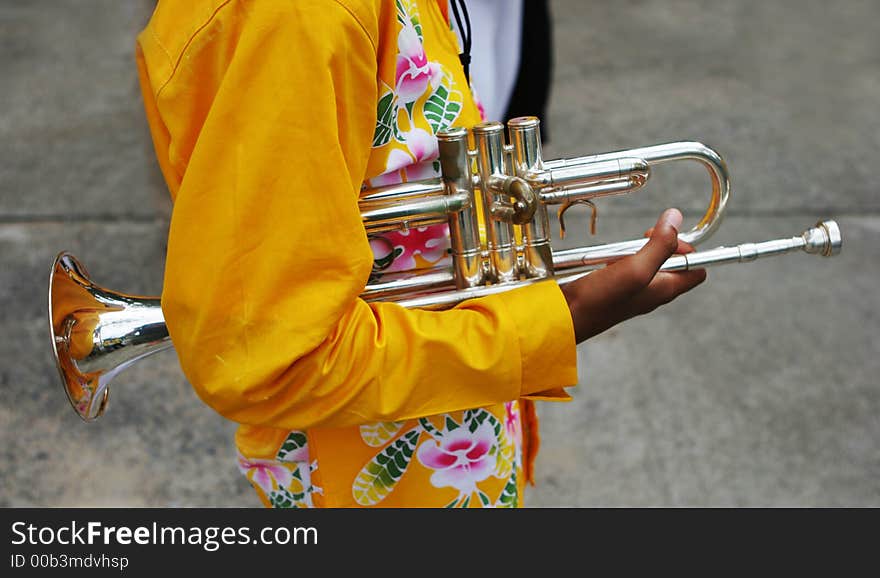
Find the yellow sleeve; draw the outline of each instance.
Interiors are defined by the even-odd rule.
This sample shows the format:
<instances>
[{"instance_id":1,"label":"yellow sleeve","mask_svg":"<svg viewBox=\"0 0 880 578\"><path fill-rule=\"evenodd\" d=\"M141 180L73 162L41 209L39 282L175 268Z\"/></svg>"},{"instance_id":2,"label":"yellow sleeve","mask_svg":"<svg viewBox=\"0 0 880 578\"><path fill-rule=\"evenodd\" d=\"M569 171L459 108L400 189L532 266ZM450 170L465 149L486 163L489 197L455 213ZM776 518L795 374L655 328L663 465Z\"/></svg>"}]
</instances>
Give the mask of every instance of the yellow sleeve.
<instances>
[{"instance_id":1,"label":"yellow sleeve","mask_svg":"<svg viewBox=\"0 0 880 578\"><path fill-rule=\"evenodd\" d=\"M356 201L364 177L376 119L377 57L375 26L333 2L269 2L222 8L189 42L181 58L173 59L148 28L139 36L139 60L148 116L160 162L175 199L168 241L162 307L183 371L202 400L224 416L239 423L294 429L397 420L488 405L577 383L574 334L568 308L557 284L552 281L469 302L446 312L407 310L391 303L367 304L359 298L371 271L372 257Z\"/></svg>"}]
</instances>

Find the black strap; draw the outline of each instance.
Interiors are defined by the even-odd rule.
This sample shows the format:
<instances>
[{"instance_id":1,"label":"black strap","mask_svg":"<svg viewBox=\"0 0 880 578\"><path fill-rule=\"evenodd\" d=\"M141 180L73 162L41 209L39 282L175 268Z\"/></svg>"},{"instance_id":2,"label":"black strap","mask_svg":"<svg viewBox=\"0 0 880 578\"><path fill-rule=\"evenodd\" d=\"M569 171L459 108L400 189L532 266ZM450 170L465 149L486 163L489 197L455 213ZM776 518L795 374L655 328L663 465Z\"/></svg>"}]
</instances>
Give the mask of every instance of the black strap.
<instances>
[{"instance_id":1,"label":"black strap","mask_svg":"<svg viewBox=\"0 0 880 578\"><path fill-rule=\"evenodd\" d=\"M462 64L467 82L470 84L469 72L469 68L471 60L471 25L466 5L464 0L451 0L450 4L462 39L463 51L459 56ZM464 16L465 25L463 27L461 16L459 12L459 4Z\"/></svg>"}]
</instances>

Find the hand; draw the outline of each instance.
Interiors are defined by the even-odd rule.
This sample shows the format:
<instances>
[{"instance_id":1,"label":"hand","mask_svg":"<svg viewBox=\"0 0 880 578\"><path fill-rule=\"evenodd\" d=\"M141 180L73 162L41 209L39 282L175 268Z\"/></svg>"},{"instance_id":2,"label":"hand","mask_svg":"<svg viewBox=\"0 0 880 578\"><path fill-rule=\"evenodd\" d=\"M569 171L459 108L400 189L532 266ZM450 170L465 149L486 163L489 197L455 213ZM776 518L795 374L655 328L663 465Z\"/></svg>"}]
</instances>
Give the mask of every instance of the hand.
<instances>
[{"instance_id":1,"label":"hand","mask_svg":"<svg viewBox=\"0 0 880 578\"><path fill-rule=\"evenodd\" d=\"M660 217L654 227L645 234L650 237L647 244L635 254L621 259L561 288L572 314L577 344L599 334L613 326L633 317L650 312L697 286L707 278L705 269L677 272L657 272L665 260L675 253L687 253L695 251L690 245L678 240L677 236L683 217L678 209L667 209Z\"/></svg>"}]
</instances>

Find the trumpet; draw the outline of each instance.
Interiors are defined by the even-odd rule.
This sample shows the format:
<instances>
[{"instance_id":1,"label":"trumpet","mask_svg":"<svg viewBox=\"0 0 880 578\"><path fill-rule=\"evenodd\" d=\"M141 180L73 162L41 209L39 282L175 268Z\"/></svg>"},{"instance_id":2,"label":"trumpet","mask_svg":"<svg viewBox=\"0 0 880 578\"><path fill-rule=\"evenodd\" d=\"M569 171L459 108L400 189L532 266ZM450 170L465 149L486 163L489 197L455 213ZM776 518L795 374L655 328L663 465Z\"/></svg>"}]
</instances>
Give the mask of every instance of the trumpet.
<instances>
[{"instance_id":1,"label":"trumpet","mask_svg":"<svg viewBox=\"0 0 880 578\"><path fill-rule=\"evenodd\" d=\"M700 142L676 142L570 159L543 160L538 117L519 117L506 122L484 122L469 129L455 128L437 133L441 177L363 190L358 204L367 236L443 223L449 224L452 266L420 271L385 273L378 264L360 296L365 301L390 301L409 308L446 309L468 299L494 294L552 278L564 285L641 249L647 238L560 250L552 249L548 207L559 206L559 224L564 232L564 212L576 205L589 206L595 226L597 198L636 191L646 185L655 166L675 161L694 161L706 168L710 182L710 196L705 214L691 230L679 234L680 240L697 246L718 229L731 193L727 165L719 154ZM50 267L48 314L53 354L66 395L78 415L87 422L99 418L107 407L111 382L119 372L145 357L173 347L161 310L160 297L126 295L95 284L82 264L71 254L62 250ZM660 269L667 272L744 262L797 251L827 256L839 254L842 244L841 230L833 220L821 221L797 236L671 256Z\"/></svg>"}]
</instances>

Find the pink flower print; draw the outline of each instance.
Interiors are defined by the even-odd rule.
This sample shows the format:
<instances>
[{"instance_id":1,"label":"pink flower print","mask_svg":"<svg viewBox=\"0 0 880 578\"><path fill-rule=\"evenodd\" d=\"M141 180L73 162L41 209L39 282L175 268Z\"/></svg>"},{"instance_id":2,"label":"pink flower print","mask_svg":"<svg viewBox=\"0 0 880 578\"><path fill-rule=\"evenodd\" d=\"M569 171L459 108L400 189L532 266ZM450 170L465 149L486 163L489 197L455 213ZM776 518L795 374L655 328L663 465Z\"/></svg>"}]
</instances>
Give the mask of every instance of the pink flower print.
<instances>
[{"instance_id":1,"label":"pink flower print","mask_svg":"<svg viewBox=\"0 0 880 578\"><path fill-rule=\"evenodd\" d=\"M440 171L433 166L436 161L426 161L406 167L406 181L422 181L440 176Z\"/></svg>"},{"instance_id":2,"label":"pink flower print","mask_svg":"<svg viewBox=\"0 0 880 578\"><path fill-rule=\"evenodd\" d=\"M416 163L432 161L438 158L439 154L438 140L434 135L422 129L415 128L402 134L402 142L407 146L407 152L396 148L390 151L386 164L385 173L397 171Z\"/></svg>"},{"instance_id":3,"label":"pink flower print","mask_svg":"<svg viewBox=\"0 0 880 578\"><path fill-rule=\"evenodd\" d=\"M87 415L88 413L89 406L93 396L92 388L88 385L82 386L82 393L75 407L77 412L81 415Z\"/></svg>"},{"instance_id":4,"label":"pink flower print","mask_svg":"<svg viewBox=\"0 0 880 578\"><path fill-rule=\"evenodd\" d=\"M366 182L367 186L372 187L377 187L400 184L402 181L402 177L400 171L393 171L380 174L370 179Z\"/></svg>"},{"instance_id":5,"label":"pink flower print","mask_svg":"<svg viewBox=\"0 0 880 578\"><path fill-rule=\"evenodd\" d=\"M309 448L308 445L304 445L286 453L283 457L278 457L279 461L293 463L308 462L310 458Z\"/></svg>"},{"instance_id":6,"label":"pink flower print","mask_svg":"<svg viewBox=\"0 0 880 578\"><path fill-rule=\"evenodd\" d=\"M440 73L440 67L435 63L428 63L422 42L411 22L407 19L398 36L398 50L395 80L397 99L400 104L405 104L416 101L427 89L429 83L434 84Z\"/></svg>"},{"instance_id":7,"label":"pink flower print","mask_svg":"<svg viewBox=\"0 0 880 578\"><path fill-rule=\"evenodd\" d=\"M505 410L506 410L504 423L505 429L509 436L513 440L519 440L521 437L521 423L518 408L516 402L505 402Z\"/></svg>"},{"instance_id":8,"label":"pink flower print","mask_svg":"<svg viewBox=\"0 0 880 578\"><path fill-rule=\"evenodd\" d=\"M431 160L411 165L405 169L407 180L408 181L426 180L440 176L440 171L435 168L435 161L429 161Z\"/></svg>"},{"instance_id":9,"label":"pink flower print","mask_svg":"<svg viewBox=\"0 0 880 578\"><path fill-rule=\"evenodd\" d=\"M421 444L417 451L417 457L424 466L435 470L431 477L431 483L436 487L453 487L463 494L470 494L477 491L476 483L486 479L495 472L496 456L492 450L496 440L494 431L488 422L484 422L472 434L467 427L460 427L442 434L434 443L428 442Z\"/></svg>"},{"instance_id":10,"label":"pink flower print","mask_svg":"<svg viewBox=\"0 0 880 578\"><path fill-rule=\"evenodd\" d=\"M386 160L385 172L370 180L371 186L382 186L396 184L402 182L400 171L405 169L408 181L437 177L440 173L435 170L433 164L439 155L438 142L436 137L423 129L416 128L402 134L403 142L407 147L407 151L395 148L391 150Z\"/></svg>"},{"instance_id":11,"label":"pink flower print","mask_svg":"<svg viewBox=\"0 0 880 578\"><path fill-rule=\"evenodd\" d=\"M426 227L420 227L403 231L396 231L387 233L383 236L395 249L399 250L400 254L386 271L390 272L411 270L418 267L414 256L418 255L432 265L436 265L448 255L449 241L448 224L439 224Z\"/></svg>"},{"instance_id":12,"label":"pink flower print","mask_svg":"<svg viewBox=\"0 0 880 578\"><path fill-rule=\"evenodd\" d=\"M256 484L267 494L280 488L287 488L291 485L293 478L291 471L284 465L278 462L271 460L249 459L239 454L238 464L240 471L251 481Z\"/></svg>"},{"instance_id":13,"label":"pink flower print","mask_svg":"<svg viewBox=\"0 0 880 578\"><path fill-rule=\"evenodd\" d=\"M438 140L434 135L417 128L404 134L405 142L410 153L414 159L405 169L408 181L428 179L439 176L439 171L434 169L434 162L439 156Z\"/></svg>"},{"instance_id":14,"label":"pink flower print","mask_svg":"<svg viewBox=\"0 0 880 578\"><path fill-rule=\"evenodd\" d=\"M404 140L410 153L416 162L420 162L437 159L439 155L438 141L436 136L420 128L415 128L403 134Z\"/></svg>"},{"instance_id":15,"label":"pink flower print","mask_svg":"<svg viewBox=\"0 0 880 578\"><path fill-rule=\"evenodd\" d=\"M375 260L388 260L391 256L395 246L388 240L387 236L373 236L368 239L370 247L372 251Z\"/></svg>"},{"instance_id":16,"label":"pink flower print","mask_svg":"<svg viewBox=\"0 0 880 578\"><path fill-rule=\"evenodd\" d=\"M392 174L412 164L413 160L412 156L405 151L398 149L393 149L389 154L386 164L385 174Z\"/></svg>"},{"instance_id":17,"label":"pink flower print","mask_svg":"<svg viewBox=\"0 0 880 578\"><path fill-rule=\"evenodd\" d=\"M476 91L476 89L472 87L471 92L474 102L478 110L481 121L488 121L484 106Z\"/></svg>"}]
</instances>

